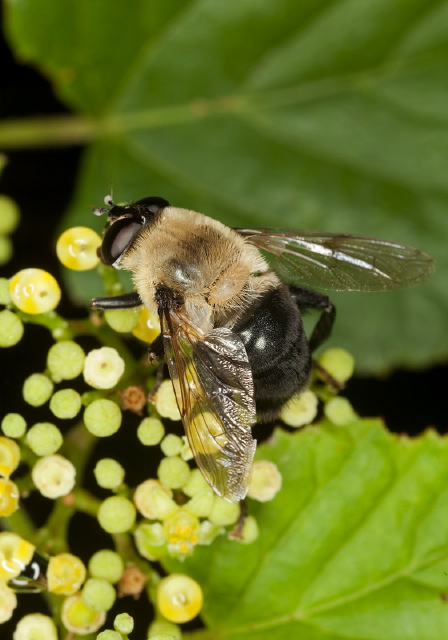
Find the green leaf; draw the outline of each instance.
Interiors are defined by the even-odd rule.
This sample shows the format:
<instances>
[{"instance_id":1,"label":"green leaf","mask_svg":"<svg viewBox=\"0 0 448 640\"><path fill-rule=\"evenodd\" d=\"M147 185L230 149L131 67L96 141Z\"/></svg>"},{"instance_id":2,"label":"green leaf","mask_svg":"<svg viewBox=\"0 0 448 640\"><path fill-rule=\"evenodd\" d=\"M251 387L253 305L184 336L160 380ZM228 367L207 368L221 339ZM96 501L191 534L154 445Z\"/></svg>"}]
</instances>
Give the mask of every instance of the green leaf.
<instances>
[{"instance_id":1,"label":"green leaf","mask_svg":"<svg viewBox=\"0 0 448 640\"><path fill-rule=\"evenodd\" d=\"M262 505L250 501L249 510L257 519L261 531L257 541L247 546L221 538L208 547L197 547L192 557L182 564L173 560L166 563L170 571L186 572L199 581L204 591L203 619L212 632L204 637L253 640L303 638L307 640L417 640L440 640L447 637L448 611L446 596L448 589L448 441L429 431L419 439L391 436L378 420L360 420L346 427L335 427L325 423L290 435L278 429L271 443L259 447L258 458L275 461L283 477L283 486L273 501Z\"/></svg>"},{"instance_id":2,"label":"green leaf","mask_svg":"<svg viewBox=\"0 0 448 640\"><path fill-rule=\"evenodd\" d=\"M41 67L52 79L59 97L89 120L80 127L79 118L67 123L60 140L92 140L83 159L77 193L65 226L91 222L87 204L100 205L112 182L116 200L133 200L149 195L162 195L176 205L196 209L233 226L279 226L373 235L414 245L435 257L439 269L430 283L399 293L367 294L340 294L334 296L339 312L332 343L347 347L356 357L360 370L382 370L395 365L424 365L448 355L447 235L448 231L448 85L445 78L448 61L448 3L423 0L278 0L229 0L224 3L208 0L83 2L76 0L6 0L8 34L20 57ZM98 284L85 275L72 276L80 296L102 295Z\"/></svg>"}]
</instances>

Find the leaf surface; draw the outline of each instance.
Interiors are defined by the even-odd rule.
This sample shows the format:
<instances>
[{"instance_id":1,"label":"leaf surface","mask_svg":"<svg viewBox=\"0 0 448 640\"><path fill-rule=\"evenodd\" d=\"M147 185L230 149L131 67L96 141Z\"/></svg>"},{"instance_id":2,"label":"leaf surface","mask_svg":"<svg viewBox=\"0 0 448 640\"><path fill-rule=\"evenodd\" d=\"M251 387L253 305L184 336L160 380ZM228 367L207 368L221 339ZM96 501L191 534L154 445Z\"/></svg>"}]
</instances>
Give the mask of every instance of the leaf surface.
<instances>
[{"instance_id":1,"label":"leaf surface","mask_svg":"<svg viewBox=\"0 0 448 640\"><path fill-rule=\"evenodd\" d=\"M250 501L250 512L256 517L260 530L259 539L247 546L221 538L208 547L196 547L193 557L182 563L169 561L169 570L188 573L200 582L205 594L204 619L211 632L209 637L253 640L297 638L311 639L438 640L448 637L448 519L446 515L448 504L448 442L430 431L416 440L389 435L379 420L360 420L346 427L334 427L327 423L292 434L277 430L271 443L260 447L257 456L275 462L283 475L283 486L273 501L262 505Z\"/></svg>"},{"instance_id":2,"label":"leaf surface","mask_svg":"<svg viewBox=\"0 0 448 640\"><path fill-rule=\"evenodd\" d=\"M333 296L339 311L333 342L353 351L361 370L383 370L396 365L423 365L448 355L447 235L448 231L448 84L445 77L448 60L448 4L434 0L281 0L273 4L270 0L232 0L218 5L214 0L124 1L108 3L49 0L6 0L8 34L20 57L41 67L52 79L59 96L73 108L93 120L94 140L86 150L73 206L64 226L90 223L88 204L99 206L112 183L116 200L135 200L148 195L161 195L177 206L193 208L235 226L278 226L369 235L416 246L436 258L438 270L430 283L398 293L368 294L340 294ZM101 295L98 282L85 275L70 275L80 297Z\"/></svg>"}]
</instances>

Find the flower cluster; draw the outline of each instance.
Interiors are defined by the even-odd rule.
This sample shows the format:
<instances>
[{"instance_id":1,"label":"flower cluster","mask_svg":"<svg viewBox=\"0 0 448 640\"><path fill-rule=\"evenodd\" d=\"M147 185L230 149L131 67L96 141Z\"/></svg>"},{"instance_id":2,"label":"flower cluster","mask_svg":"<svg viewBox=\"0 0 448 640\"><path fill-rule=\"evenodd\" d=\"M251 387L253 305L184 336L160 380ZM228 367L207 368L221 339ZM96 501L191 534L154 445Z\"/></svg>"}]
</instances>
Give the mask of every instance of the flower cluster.
<instances>
[{"instance_id":1,"label":"flower cluster","mask_svg":"<svg viewBox=\"0 0 448 640\"><path fill-rule=\"evenodd\" d=\"M22 398L33 411L48 408L51 421L36 421L30 426L20 413L8 413L1 421L0 452L0 516L5 518L11 531L0 533L0 623L10 619L18 602L16 592L45 589L63 600L56 609L66 630L81 635L99 631L118 596L139 596L145 591L155 606L156 618L149 628L148 637L181 637L178 625L193 619L202 610L203 594L199 584L184 574L173 574L161 579L155 563L166 557L183 559L192 554L197 546L210 545L220 535L247 545L259 538L258 520L241 512L240 504L225 501L212 490L195 464L186 438L164 431L169 422L181 419L170 379L157 384L155 368L133 357L125 345L130 335L150 344L160 332L159 320L147 309L98 311L83 321L68 321L56 313L61 294L56 278L41 269L27 268L0 282L0 347L11 348L22 338L26 323L36 323L48 328L54 340L40 371L30 373L23 383ZM323 354L309 390L291 400L279 416L286 425L295 428L310 424L322 408L327 419L335 425L347 424L356 417L348 401L335 393L353 372L353 358L343 350L331 349ZM93 471L98 488L98 496L83 489L84 465L95 442L112 436L127 422L128 412L138 415L137 439L146 447L158 447L158 466L135 486L129 483L127 469L111 456L98 459ZM57 242L57 255L64 266L78 271L98 267L108 293L120 293L119 282L98 263L97 249L102 239L90 229L77 227L64 232ZM109 534L116 549L99 549L86 563L68 551L67 532L70 519L75 512L88 513ZM261 502L273 500L282 487L282 476L274 461L256 459L247 498ZM17 512L35 492L52 503L46 526L22 538ZM55 624L51 617L38 613L25 616L17 624L13 640L29 640L35 637L58 638ZM97 637L102 640L123 640L133 629L133 619L124 612L115 618L112 629L103 630ZM86 350L80 337L88 334L98 345ZM63 422L78 420L68 432Z\"/></svg>"},{"instance_id":2,"label":"flower cluster","mask_svg":"<svg viewBox=\"0 0 448 640\"><path fill-rule=\"evenodd\" d=\"M150 560L157 560L167 555L183 559L192 553L196 545L210 545L218 535L228 533L230 538L246 543L252 542L259 535L255 519L251 515L243 519L241 532L235 537L232 531L240 520L240 504L221 499L207 483L198 468L191 469L187 461L193 457L185 439L171 434L164 436L163 422L154 418L146 418L142 422L137 433L144 443L158 444L165 455L158 466L157 477L148 479L137 486L133 495L133 501L139 514L144 518L136 527L134 533L135 544L142 556ZM281 487L281 476L275 464L267 461L259 461L255 464L248 496L263 502L272 499ZM171 409L164 390L163 407L169 414L174 414L174 394L171 399L173 405ZM156 407L160 405L156 398Z\"/></svg>"}]
</instances>

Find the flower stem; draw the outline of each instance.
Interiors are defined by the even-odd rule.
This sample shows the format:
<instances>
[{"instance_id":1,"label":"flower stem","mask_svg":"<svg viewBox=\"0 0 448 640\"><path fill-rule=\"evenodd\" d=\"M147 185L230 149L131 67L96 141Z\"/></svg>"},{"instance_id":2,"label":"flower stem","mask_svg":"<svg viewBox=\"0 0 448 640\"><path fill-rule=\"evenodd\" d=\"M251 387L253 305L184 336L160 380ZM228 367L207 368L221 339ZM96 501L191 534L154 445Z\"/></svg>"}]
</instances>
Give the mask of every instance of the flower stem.
<instances>
[{"instance_id":1,"label":"flower stem","mask_svg":"<svg viewBox=\"0 0 448 640\"><path fill-rule=\"evenodd\" d=\"M62 115L60 116L43 117L24 119L11 119L2 121L0 125L0 148L7 150L14 149L42 147L56 147L72 145L81 145L91 141L98 136L99 129L97 123L85 117L72 115Z\"/></svg>"},{"instance_id":2,"label":"flower stem","mask_svg":"<svg viewBox=\"0 0 448 640\"><path fill-rule=\"evenodd\" d=\"M20 508L10 516L4 518L0 518L0 530L5 530L12 531L26 540L33 543L36 531L31 519L25 509Z\"/></svg>"}]
</instances>

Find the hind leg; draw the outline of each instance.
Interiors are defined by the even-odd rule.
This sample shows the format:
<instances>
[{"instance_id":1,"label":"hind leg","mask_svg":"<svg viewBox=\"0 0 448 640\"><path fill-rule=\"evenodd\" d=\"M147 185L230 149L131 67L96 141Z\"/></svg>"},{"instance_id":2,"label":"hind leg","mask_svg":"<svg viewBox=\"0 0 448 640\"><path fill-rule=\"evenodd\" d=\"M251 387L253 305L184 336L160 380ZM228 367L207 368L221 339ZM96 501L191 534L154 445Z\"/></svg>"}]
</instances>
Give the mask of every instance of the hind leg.
<instances>
[{"instance_id":1,"label":"hind leg","mask_svg":"<svg viewBox=\"0 0 448 640\"><path fill-rule=\"evenodd\" d=\"M293 299L301 311L302 310L312 309L321 311L321 314L314 328L309 340L310 351L313 352L330 337L336 316L336 311L335 307L327 296L318 292L304 288L298 287L289 287ZM340 391L345 386L336 380L313 358L313 368L319 372L321 379L336 391Z\"/></svg>"},{"instance_id":2,"label":"hind leg","mask_svg":"<svg viewBox=\"0 0 448 640\"><path fill-rule=\"evenodd\" d=\"M289 286L289 288L292 298L300 310L312 309L321 311L321 314L315 326L308 342L310 347L312 353L324 342L330 337L335 319L336 315L336 309L327 296L318 292L306 288Z\"/></svg>"}]
</instances>

